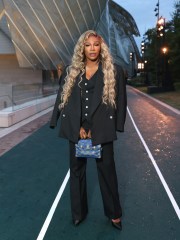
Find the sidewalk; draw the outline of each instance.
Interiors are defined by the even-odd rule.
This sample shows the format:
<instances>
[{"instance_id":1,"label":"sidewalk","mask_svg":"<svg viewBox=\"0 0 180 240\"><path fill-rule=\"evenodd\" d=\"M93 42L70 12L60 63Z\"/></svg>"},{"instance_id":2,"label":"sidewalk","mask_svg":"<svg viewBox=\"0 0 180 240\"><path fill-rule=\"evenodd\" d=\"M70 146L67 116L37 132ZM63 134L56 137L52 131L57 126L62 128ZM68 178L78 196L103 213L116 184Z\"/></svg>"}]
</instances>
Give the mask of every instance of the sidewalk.
<instances>
[{"instance_id":1,"label":"sidewalk","mask_svg":"<svg viewBox=\"0 0 180 240\"><path fill-rule=\"evenodd\" d=\"M153 98L156 102L156 100L166 104L180 111L180 90L165 92L149 94L147 94L147 87L136 87L130 86L137 90L144 94L145 94L151 98Z\"/></svg>"},{"instance_id":2,"label":"sidewalk","mask_svg":"<svg viewBox=\"0 0 180 240\"><path fill-rule=\"evenodd\" d=\"M180 115L180 110L176 109L178 108L173 107L170 105L166 103L164 102L166 101L162 101L154 97L153 98L154 94L150 95L146 93L143 91L139 90L139 89L128 85L127 88L133 88L137 93L142 95L148 98L153 100L154 101L167 108L179 115Z\"/></svg>"},{"instance_id":3,"label":"sidewalk","mask_svg":"<svg viewBox=\"0 0 180 240\"><path fill-rule=\"evenodd\" d=\"M22 126L21 125L20 127L21 123L15 124L17 125L17 129L5 135L1 137L0 135L0 156L1 156L22 141L33 133L44 125L48 122L51 116L51 110L50 112L43 115L37 118ZM0 133L2 133L2 131L10 130L11 127L7 129L0 128Z\"/></svg>"}]
</instances>

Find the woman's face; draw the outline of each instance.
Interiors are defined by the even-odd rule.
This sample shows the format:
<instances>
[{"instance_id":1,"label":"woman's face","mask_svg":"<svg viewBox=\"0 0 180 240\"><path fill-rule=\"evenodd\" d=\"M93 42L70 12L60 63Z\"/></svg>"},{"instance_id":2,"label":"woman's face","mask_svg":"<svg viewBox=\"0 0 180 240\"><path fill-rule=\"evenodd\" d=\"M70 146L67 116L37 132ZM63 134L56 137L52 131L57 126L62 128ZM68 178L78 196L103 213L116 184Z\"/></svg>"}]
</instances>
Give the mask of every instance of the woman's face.
<instances>
[{"instance_id":1,"label":"woman's face","mask_svg":"<svg viewBox=\"0 0 180 240\"><path fill-rule=\"evenodd\" d=\"M95 61L99 59L99 57L101 49L101 45L100 38L95 36L91 36L85 41L84 46L84 52L86 59L86 60Z\"/></svg>"}]
</instances>

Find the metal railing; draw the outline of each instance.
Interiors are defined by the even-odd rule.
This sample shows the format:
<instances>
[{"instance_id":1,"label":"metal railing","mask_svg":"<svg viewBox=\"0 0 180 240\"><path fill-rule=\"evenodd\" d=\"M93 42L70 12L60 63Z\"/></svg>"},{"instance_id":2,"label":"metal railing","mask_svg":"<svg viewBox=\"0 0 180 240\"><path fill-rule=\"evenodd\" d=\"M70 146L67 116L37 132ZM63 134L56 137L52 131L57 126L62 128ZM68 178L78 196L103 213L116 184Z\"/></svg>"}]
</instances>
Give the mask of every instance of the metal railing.
<instances>
[{"instance_id":1,"label":"metal railing","mask_svg":"<svg viewBox=\"0 0 180 240\"><path fill-rule=\"evenodd\" d=\"M7 88L5 84L1 84L0 87L0 111L14 111L36 103L37 100L56 94L58 89L58 84L48 84L44 85L40 83L35 83L37 84L30 84L12 85L11 86L7 84Z\"/></svg>"},{"instance_id":2,"label":"metal railing","mask_svg":"<svg viewBox=\"0 0 180 240\"><path fill-rule=\"evenodd\" d=\"M1 95L0 98L0 110L3 109L7 108L13 105L16 105L16 103L14 103L11 96L7 95Z\"/></svg>"}]
</instances>

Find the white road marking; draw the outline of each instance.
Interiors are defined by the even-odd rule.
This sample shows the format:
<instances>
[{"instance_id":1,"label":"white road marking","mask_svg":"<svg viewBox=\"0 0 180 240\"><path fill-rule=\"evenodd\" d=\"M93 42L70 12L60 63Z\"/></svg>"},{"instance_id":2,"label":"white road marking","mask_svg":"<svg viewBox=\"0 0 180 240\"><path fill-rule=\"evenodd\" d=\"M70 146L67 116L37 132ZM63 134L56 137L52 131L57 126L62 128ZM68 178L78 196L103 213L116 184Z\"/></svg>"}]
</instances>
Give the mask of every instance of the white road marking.
<instances>
[{"instance_id":1,"label":"white road marking","mask_svg":"<svg viewBox=\"0 0 180 240\"><path fill-rule=\"evenodd\" d=\"M157 102L159 104L167 108L177 114L180 115L180 111L177 109L159 100L151 96L150 95L143 92L142 92L136 88L130 86L126 86L129 88L136 92L137 92L142 95L152 100L153 101Z\"/></svg>"},{"instance_id":2,"label":"white road marking","mask_svg":"<svg viewBox=\"0 0 180 240\"><path fill-rule=\"evenodd\" d=\"M136 125L134 120L130 112L129 108L127 108L128 113L137 132L147 152L149 157L150 158L153 165L161 181L162 185L163 185L166 192L172 204L177 215L180 221L180 211L179 207L176 202L176 201L169 188L159 168L157 164L148 147L139 130Z\"/></svg>"},{"instance_id":3,"label":"white road marking","mask_svg":"<svg viewBox=\"0 0 180 240\"><path fill-rule=\"evenodd\" d=\"M44 237L51 221L57 206L63 193L69 179L70 175L70 171L69 169L64 180L60 188L56 197L48 214L44 223L38 236L36 240L43 240Z\"/></svg>"},{"instance_id":4,"label":"white road marking","mask_svg":"<svg viewBox=\"0 0 180 240\"><path fill-rule=\"evenodd\" d=\"M155 161L155 160L150 151L138 128L137 127L128 107L127 108L128 113L137 132L142 142L155 169L161 181L162 185L163 185L168 196L170 200L179 219L180 221L180 210L164 178L158 166ZM58 204L66 186L70 176L70 171L69 169L64 180L55 199L49 212L44 223L38 236L36 240L43 240L45 235L53 216Z\"/></svg>"}]
</instances>

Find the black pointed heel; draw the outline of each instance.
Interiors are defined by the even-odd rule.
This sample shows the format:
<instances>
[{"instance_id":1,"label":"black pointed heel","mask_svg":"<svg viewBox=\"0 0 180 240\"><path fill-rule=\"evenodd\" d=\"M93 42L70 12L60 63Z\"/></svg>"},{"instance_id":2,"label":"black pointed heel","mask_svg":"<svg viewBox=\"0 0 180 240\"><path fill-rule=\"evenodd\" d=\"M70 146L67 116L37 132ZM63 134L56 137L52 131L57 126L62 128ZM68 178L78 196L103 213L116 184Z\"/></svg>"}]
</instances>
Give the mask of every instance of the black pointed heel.
<instances>
[{"instance_id":1,"label":"black pointed heel","mask_svg":"<svg viewBox=\"0 0 180 240\"><path fill-rule=\"evenodd\" d=\"M111 221L113 227L117 228L118 230L122 230L122 226L121 221L117 222L116 222Z\"/></svg>"},{"instance_id":2,"label":"black pointed heel","mask_svg":"<svg viewBox=\"0 0 180 240\"><path fill-rule=\"evenodd\" d=\"M83 220L73 220L73 222L74 226L78 226L82 221Z\"/></svg>"}]
</instances>

